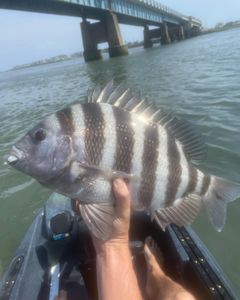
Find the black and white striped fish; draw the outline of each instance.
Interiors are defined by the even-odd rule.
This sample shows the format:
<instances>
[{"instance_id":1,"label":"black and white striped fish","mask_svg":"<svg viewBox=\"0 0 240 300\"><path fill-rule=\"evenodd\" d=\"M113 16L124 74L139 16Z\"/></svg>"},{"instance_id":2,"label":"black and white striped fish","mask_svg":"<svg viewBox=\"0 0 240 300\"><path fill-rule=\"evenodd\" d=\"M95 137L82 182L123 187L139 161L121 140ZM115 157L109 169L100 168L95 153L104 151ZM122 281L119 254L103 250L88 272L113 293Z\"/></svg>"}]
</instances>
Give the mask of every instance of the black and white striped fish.
<instances>
[{"instance_id":1,"label":"black and white striped fish","mask_svg":"<svg viewBox=\"0 0 240 300\"><path fill-rule=\"evenodd\" d=\"M111 224L114 212L111 182L114 177L128 178L132 199L132 205L134 209L147 209L163 230L170 223L181 225L189 224L194 220L203 202L213 225L219 232L225 224L226 204L240 196L240 185L214 176L205 175L194 166L194 162L198 162L205 157L205 149L201 137L189 124L159 110L149 103L120 86L115 88L112 82L102 89L96 88L88 97L88 102L83 104L75 104L48 117L32 129L13 147L8 158L8 162L17 169L35 178L43 185L71 198L80 199L81 205L81 214L92 232L98 237L107 238L111 229Z\"/></svg>"}]
</instances>

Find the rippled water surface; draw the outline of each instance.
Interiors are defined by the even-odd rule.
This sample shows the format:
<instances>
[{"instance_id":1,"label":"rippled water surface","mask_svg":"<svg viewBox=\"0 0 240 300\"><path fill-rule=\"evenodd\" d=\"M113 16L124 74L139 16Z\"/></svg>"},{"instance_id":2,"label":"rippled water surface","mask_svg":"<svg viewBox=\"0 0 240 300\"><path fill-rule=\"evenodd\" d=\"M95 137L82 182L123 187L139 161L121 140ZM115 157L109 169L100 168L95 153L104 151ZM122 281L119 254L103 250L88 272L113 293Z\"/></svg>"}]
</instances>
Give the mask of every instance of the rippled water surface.
<instances>
[{"instance_id":1,"label":"rippled water surface","mask_svg":"<svg viewBox=\"0 0 240 300\"><path fill-rule=\"evenodd\" d=\"M30 178L4 165L4 156L12 143L22 135L35 123L47 115L73 102L84 100L88 89L98 84L103 84L114 78L117 83L124 82L133 89L140 89L142 94L166 109L174 112L178 115L195 122L205 136L208 147L208 158L200 165L203 171L240 182L240 32L239 28L234 30L203 36L162 47L155 47L146 51L140 48L132 51L129 56L85 64L81 59L15 71L0 73L0 239L1 243L0 252L0 274L5 267L35 215L50 193ZM210 225L204 211L193 226L215 256L240 293L240 239L239 235L240 221L240 199L229 206L226 225L222 233L215 232Z\"/></svg>"}]
</instances>

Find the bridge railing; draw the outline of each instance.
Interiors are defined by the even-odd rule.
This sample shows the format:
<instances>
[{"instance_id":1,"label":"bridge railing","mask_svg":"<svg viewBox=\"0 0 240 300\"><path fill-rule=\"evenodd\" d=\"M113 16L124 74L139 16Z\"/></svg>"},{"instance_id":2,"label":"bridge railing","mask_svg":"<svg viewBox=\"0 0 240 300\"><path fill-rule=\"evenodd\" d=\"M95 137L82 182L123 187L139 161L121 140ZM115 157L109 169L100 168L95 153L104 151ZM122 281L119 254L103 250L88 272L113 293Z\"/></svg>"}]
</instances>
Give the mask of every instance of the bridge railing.
<instances>
[{"instance_id":1,"label":"bridge railing","mask_svg":"<svg viewBox=\"0 0 240 300\"><path fill-rule=\"evenodd\" d=\"M176 11L166 6L155 0L130 0L130 2L138 3L140 4L144 4L147 6L155 9L170 15L176 16L182 19L186 18L183 14L179 13ZM90 0L61 0L59 1L77 3L92 6L99 6L105 8L107 8L107 1L105 0L98 1ZM96 5L99 1L99 3L100 4L101 1L101 5Z\"/></svg>"},{"instance_id":2,"label":"bridge railing","mask_svg":"<svg viewBox=\"0 0 240 300\"><path fill-rule=\"evenodd\" d=\"M191 22L198 24L202 25L200 24L202 24L200 20L196 18L191 16L190 18L189 16L189 20L191 20Z\"/></svg>"},{"instance_id":3,"label":"bridge railing","mask_svg":"<svg viewBox=\"0 0 240 300\"><path fill-rule=\"evenodd\" d=\"M182 14L172 9L167 6L162 4L159 2L155 0L132 0L136 3L138 2L143 3L147 6L149 6L161 11L162 12L163 12L166 14L171 15L175 17L177 17L182 20L188 22L188 21L192 21L194 23L201 25L201 21L198 19L194 17L189 17Z\"/></svg>"},{"instance_id":4,"label":"bridge railing","mask_svg":"<svg viewBox=\"0 0 240 300\"><path fill-rule=\"evenodd\" d=\"M182 14L155 0L60 0L58 1L68 2L72 3L85 5L89 6L96 7L103 9L116 9L116 11L123 12L123 8L120 7L123 6L127 6L132 4L135 5L142 7L151 8L151 11L153 11L153 16L151 17L155 21L161 21L162 19L162 15L169 16L170 18L174 18L179 20L179 22L192 22L201 25L201 21L195 18L189 17ZM147 13L145 13L144 18L146 18ZM135 13L134 8L132 13L136 14ZM129 8L125 11L131 10Z\"/></svg>"},{"instance_id":5,"label":"bridge railing","mask_svg":"<svg viewBox=\"0 0 240 300\"><path fill-rule=\"evenodd\" d=\"M164 5L157 1L153 0L136 0L135 3L137 2L144 3L146 5L161 11L167 14L176 16L182 19L183 19L187 18L182 14L172 9L165 5Z\"/></svg>"}]
</instances>

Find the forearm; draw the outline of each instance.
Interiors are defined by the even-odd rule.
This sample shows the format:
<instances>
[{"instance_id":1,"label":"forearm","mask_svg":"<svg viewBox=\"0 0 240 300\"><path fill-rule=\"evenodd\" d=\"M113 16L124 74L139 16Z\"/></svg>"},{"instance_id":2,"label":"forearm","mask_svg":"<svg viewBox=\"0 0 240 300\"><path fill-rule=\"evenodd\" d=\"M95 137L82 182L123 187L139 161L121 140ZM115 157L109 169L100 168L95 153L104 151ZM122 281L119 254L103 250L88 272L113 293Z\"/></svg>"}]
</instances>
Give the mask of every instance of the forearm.
<instances>
[{"instance_id":1,"label":"forearm","mask_svg":"<svg viewBox=\"0 0 240 300\"><path fill-rule=\"evenodd\" d=\"M141 292L140 291L137 280L132 263L131 254L127 244L118 244L111 245L105 244L102 248L97 254L97 274L99 297L100 300L127 300L125 299L134 300L142 300Z\"/></svg>"}]
</instances>

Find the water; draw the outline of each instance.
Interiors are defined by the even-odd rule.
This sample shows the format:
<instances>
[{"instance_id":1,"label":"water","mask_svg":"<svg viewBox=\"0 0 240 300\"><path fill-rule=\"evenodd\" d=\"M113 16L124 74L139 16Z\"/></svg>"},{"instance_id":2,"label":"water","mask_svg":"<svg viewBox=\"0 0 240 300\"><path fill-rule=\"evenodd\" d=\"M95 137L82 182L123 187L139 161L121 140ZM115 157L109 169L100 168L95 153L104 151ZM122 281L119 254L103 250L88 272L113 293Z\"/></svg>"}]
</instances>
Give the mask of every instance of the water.
<instances>
[{"instance_id":1,"label":"water","mask_svg":"<svg viewBox=\"0 0 240 300\"><path fill-rule=\"evenodd\" d=\"M45 116L73 102L83 101L88 89L98 84L103 84L114 78L117 83L124 82L133 89L140 89L142 94L166 109L174 112L179 116L195 122L205 136L208 147L208 159L200 165L203 171L240 182L240 120L239 116L240 112L240 62L239 58L240 48L240 29L203 36L162 47L157 47L148 50L140 49L132 50L129 56L112 59L107 59L86 64L80 59L22 70L0 73L0 210L0 274L6 266L20 241L25 231L50 193L47 189L42 187L33 180L3 164L5 155L11 144L22 135L35 123ZM226 226L221 234L214 231L208 221L204 211L193 226L209 248L232 281L240 295L240 241L238 229L240 225L240 201L236 201L229 206Z\"/></svg>"}]
</instances>

